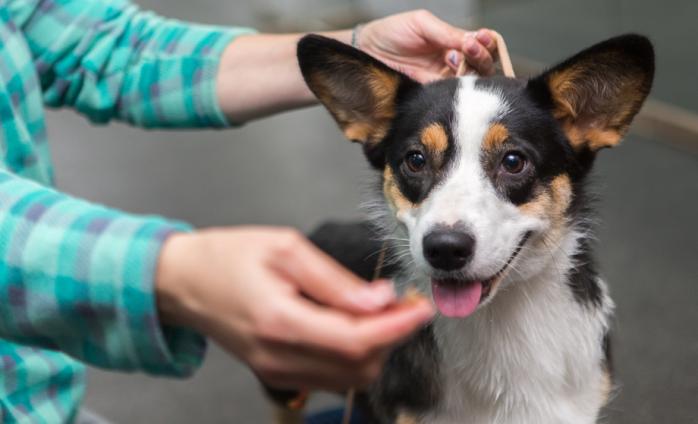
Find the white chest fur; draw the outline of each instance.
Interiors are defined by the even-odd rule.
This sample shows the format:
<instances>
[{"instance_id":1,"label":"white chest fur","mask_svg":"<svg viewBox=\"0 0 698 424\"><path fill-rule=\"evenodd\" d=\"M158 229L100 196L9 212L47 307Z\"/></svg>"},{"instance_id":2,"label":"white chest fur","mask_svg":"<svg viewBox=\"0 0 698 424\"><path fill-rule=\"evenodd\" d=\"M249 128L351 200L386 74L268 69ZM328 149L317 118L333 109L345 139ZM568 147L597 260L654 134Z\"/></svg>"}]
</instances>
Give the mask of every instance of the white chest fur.
<instances>
[{"instance_id":1,"label":"white chest fur","mask_svg":"<svg viewBox=\"0 0 698 424\"><path fill-rule=\"evenodd\" d=\"M438 408L420 420L425 423L488 423L536 424L557 423L592 423L596 421L599 410L605 401L609 383L603 367L602 339L607 329L607 322L612 306L602 281L604 295L601 308L584 305L576 301L559 271L553 267L529 281L520 281L503 291L486 307L464 320L438 317L434 325L437 342L443 356L440 379L444 382L442 401Z\"/></svg>"}]
</instances>

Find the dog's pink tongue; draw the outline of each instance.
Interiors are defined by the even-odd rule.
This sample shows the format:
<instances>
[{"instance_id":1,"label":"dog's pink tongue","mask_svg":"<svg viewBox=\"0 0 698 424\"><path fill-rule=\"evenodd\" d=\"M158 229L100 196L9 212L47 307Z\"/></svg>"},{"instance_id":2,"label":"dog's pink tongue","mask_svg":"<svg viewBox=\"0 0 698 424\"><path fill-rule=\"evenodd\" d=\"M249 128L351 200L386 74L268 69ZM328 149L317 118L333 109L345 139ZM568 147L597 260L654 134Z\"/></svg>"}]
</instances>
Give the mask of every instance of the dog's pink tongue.
<instances>
[{"instance_id":1,"label":"dog's pink tongue","mask_svg":"<svg viewBox=\"0 0 698 424\"><path fill-rule=\"evenodd\" d=\"M432 281L432 294L437 307L442 314L449 317L463 318L472 314L479 304L482 290L482 283L477 281L464 285L451 284Z\"/></svg>"}]
</instances>

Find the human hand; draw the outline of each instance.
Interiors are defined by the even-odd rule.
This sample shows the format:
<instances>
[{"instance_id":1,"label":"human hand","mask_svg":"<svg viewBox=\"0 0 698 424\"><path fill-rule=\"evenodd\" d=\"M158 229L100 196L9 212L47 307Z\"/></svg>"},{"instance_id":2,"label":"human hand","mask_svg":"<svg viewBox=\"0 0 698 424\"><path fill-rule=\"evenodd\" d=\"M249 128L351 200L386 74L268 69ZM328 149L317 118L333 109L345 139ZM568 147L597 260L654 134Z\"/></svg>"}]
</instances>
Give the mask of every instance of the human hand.
<instances>
[{"instance_id":1,"label":"human hand","mask_svg":"<svg viewBox=\"0 0 698 424\"><path fill-rule=\"evenodd\" d=\"M496 41L490 31L486 29L470 32L454 27L425 10L417 10L389 16L368 23L359 30L357 42L359 48L401 72L420 82L429 82L443 77L442 71L447 64L454 73L465 58L466 64L466 72L475 72L482 75L491 75L495 72L493 56L496 52Z\"/></svg>"},{"instance_id":2,"label":"human hand","mask_svg":"<svg viewBox=\"0 0 698 424\"><path fill-rule=\"evenodd\" d=\"M275 388L344 390L351 387L367 385L377 377L391 348L405 338L433 316L432 304L424 300L397 305L392 285L383 280L367 285L315 247L295 230L266 227L245 227L234 229L215 229L171 236L165 243L159 260L156 283L158 306L163 324L189 326L209 336L229 352L247 363L262 380Z\"/></svg>"}]
</instances>

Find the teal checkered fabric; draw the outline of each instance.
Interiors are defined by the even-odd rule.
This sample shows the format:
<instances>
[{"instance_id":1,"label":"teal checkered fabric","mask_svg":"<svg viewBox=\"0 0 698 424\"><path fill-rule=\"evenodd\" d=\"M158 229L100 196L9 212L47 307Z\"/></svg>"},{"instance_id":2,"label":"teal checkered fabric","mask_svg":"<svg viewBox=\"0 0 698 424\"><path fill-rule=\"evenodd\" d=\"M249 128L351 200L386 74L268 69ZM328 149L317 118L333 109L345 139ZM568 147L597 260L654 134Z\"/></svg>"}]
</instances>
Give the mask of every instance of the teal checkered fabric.
<instances>
[{"instance_id":1,"label":"teal checkered fabric","mask_svg":"<svg viewBox=\"0 0 698 424\"><path fill-rule=\"evenodd\" d=\"M97 124L116 119L144 127L225 127L228 123L218 107L215 90L215 78L222 51L235 36L251 32L245 28L223 28L182 23L145 12L124 0L0 0L0 241L0 422L70 422L75 416L84 392L85 376L84 363L115 370L141 371L158 375L188 376L200 365L206 347L203 338L187 329L163 327L159 322L152 288L157 258L164 239L173 232L189 230L188 225L153 216L135 216L70 197L51 188L53 178L42 107L72 107Z\"/></svg>"}]
</instances>

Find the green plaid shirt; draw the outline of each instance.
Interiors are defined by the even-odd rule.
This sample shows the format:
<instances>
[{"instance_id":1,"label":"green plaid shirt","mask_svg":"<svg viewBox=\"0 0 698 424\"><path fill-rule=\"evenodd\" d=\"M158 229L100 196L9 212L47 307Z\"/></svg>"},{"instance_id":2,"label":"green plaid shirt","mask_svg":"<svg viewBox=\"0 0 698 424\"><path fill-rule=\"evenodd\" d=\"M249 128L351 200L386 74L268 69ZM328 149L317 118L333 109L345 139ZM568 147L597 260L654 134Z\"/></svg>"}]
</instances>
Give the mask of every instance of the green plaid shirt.
<instances>
[{"instance_id":1,"label":"green plaid shirt","mask_svg":"<svg viewBox=\"0 0 698 424\"><path fill-rule=\"evenodd\" d=\"M134 216L76 199L51 189L52 172L42 107L70 106L99 124L114 118L145 127L224 127L227 123L216 101L215 78L222 50L237 35L251 31L244 28L221 28L187 24L145 13L125 0L0 0L0 153L3 159L0 168L0 422L62 422L74 419L84 391L85 373L83 362L105 368L184 377L193 372L202 360L206 342L189 330L164 327L159 323L152 286L156 262L163 241L172 231L187 230L188 226L156 217Z\"/></svg>"}]
</instances>

